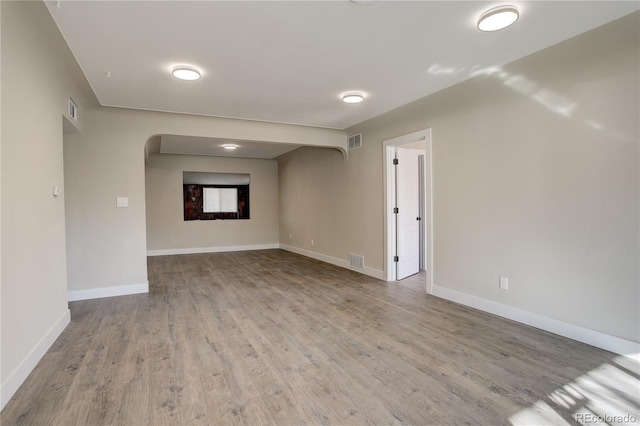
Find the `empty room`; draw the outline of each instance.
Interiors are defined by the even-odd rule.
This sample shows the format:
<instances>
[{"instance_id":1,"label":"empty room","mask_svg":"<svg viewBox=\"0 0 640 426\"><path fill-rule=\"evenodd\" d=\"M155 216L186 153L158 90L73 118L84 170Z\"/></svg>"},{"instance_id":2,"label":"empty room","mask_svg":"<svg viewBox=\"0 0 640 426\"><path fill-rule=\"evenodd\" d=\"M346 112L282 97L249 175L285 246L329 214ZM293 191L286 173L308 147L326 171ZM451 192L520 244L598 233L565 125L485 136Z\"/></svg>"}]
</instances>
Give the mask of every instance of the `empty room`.
<instances>
[{"instance_id":1,"label":"empty room","mask_svg":"<svg viewBox=\"0 0 640 426\"><path fill-rule=\"evenodd\" d=\"M640 1L403 1L381 0L287 1L4 1L0 1L0 386L2 425L87 425L236 424L261 425L640 424Z\"/></svg>"}]
</instances>

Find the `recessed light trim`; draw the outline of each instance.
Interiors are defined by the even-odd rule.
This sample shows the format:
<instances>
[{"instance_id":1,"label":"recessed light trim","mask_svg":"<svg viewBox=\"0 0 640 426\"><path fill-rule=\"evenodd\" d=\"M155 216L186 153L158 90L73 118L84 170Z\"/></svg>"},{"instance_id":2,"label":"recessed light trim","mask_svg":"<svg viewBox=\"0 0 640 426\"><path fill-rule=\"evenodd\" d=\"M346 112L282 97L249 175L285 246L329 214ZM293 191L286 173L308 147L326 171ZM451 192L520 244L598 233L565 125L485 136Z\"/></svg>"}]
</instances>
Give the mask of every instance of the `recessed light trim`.
<instances>
[{"instance_id":1,"label":"recessed light trim","mask_svg":"<svg viewBox=\"0 0 640 426\"><path fill-rule=\"evenodd\" d=\"M240 146L233 144L223 144L222 147L227 150L235 150Z\"/></svg>"},{"instance_id":2,"label":"recessed light trim","mask_svg":"<svg viewBox=\"0 0 640 426\"><path fill-rule=\"evenodd\" d=\"M342 95L342 101L346 103L352 104L359 103L363 102L365 98L363 93L357 92L352 92Z\"/></svg>"},{"instance_id":3,"label":"recessed light trim","mask_svg":"<svg viewBox=\"0 0 640 426\"><path fill-rule=\"evenodd\" d=\"M496 31L508 27L517 21L519 17L519 10L514 6L505 5L503 6L499 6L486 11L480 17L477 24L478 30L486 32Z\"/></svg>"},{"instance_id":4,"label":"recessed light trim","mask_svg":"<svg viewBox=\"0 0 640 426\"><path fill-rule=\"evenodd\" d=\"M201 74L199 70L192 66L185 65L181 65L173 68L172 75L177 78L182 80L191 81L201 78Z\"/></svg>"}]
</instances>

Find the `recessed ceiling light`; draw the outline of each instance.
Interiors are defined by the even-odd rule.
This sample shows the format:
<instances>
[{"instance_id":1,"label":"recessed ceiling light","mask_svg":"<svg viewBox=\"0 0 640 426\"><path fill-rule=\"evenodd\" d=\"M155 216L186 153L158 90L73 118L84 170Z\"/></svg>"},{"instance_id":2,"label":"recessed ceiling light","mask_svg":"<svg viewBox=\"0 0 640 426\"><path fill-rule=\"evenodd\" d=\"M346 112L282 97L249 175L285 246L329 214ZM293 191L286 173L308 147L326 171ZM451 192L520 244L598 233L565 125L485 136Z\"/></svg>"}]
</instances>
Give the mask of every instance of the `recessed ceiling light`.
<instances>
[{"instance_id":1,"label":"recessed ceiling light","mask_svg":"<svg viewBox=\"0 0 640 426\"><path fill-rule=\"evenodd\" d=\"M352 92L350 93L344 94L342 97L342 101L346 103L359 103L363 101L364 101L364 96L362 93L358 92Z\"/></svg>"},{"instance_id":2,"label":"recessed ceiling light","mask_svg":"<svg viewBox=\"0 0 640 426\"><path fill-rule=\"evenodd\" d=\"M518 20L519 16L519 12L517 8L513 6L498 6L500 7L493 8L483 13L478 21L477 27L479 30L488 32L502 29L508 27Z\"/></svg>"},{"instance_id":3,"label":"recessed ceiling light","mask_svg":"<svg viewBox=\"0 0 640 426\"><path fill-rule=\"evenodd\" d=\"M232 144L226 144L222 145L222 147L227 150L236 150L238 147L238 145Z\"/></svg>"},{"instance_id":4,"label":"recessed ceiling light","mask_svg":"<svg viewBox=\"0 0 640 426\"><path fill-rule=\"evenodd\" d=\"M192 80L196 80L200 78L201 74L195 67L182 65L175 67L172 71L172 75L178 79L191 81Z\"/></svg>"}]
</instances>

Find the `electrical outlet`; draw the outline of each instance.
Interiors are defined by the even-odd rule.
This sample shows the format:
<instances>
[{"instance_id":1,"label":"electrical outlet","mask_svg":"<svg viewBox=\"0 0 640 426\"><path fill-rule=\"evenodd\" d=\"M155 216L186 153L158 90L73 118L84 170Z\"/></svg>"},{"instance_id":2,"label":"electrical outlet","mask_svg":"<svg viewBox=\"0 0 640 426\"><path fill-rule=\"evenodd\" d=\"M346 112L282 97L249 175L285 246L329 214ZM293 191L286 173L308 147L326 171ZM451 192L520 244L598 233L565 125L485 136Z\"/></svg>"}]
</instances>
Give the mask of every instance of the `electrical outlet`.
<instances>
[{"instance_id":1,"label":"electrical outlet","mask_svg":"<svg viewBox=\"0 0 640 426\"><path fill-rule=\"evenodd\" d=\"M311 241L311 245L314 246L314 241L313 238Z\"/></svg>"},{"instance_id":2,"label":"electrical outlet","mask_svg":"<svg viewBox=\"0 0 640 426\"><path fill-rule=\"evenodd\" d=\"M499 288L503 290L508 290L509 288L508 277L501 277L503 276L499 277Z\"/></svg>"},{"instance_id":3,"label":"electrical outlet","mask_svg":"<svg viewBox=\"0 0 640 426\"><path fill-rule=\"evenodd\" d=\"M292 233L289 233L289 238L292 239Z\"/></svg>"}]
</instances>

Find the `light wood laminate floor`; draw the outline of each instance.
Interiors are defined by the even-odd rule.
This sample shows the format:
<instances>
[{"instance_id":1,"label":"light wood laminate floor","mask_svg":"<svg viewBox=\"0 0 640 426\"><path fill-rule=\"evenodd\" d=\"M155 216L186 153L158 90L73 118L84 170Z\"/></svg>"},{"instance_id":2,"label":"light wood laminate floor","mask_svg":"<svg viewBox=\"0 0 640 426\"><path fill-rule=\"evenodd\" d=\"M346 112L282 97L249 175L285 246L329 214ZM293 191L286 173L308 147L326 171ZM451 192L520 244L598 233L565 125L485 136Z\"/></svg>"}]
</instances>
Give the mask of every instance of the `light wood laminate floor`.
<instances>
[{"instance_id":1,"label":"light wood laminate floor","mask_svg":"<svg viewBox=\"0 0 640 426\"><path fill-rule=\"evenodd\" d=\"M2 424L100 425L105 424L138 425L184 424L261 425L333 424L337 425L446 424L575 423L575 413L613 414L612 409L640 417L638 389L639 365L626 358L427 295L424 289L424 275L388 283L280 250L157 257L149 257L150 294L71 302L72 321L2 412ZM602 388L595 390L584 382L585 376Z\"/></svg>"}]
</instances>

